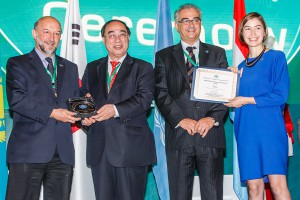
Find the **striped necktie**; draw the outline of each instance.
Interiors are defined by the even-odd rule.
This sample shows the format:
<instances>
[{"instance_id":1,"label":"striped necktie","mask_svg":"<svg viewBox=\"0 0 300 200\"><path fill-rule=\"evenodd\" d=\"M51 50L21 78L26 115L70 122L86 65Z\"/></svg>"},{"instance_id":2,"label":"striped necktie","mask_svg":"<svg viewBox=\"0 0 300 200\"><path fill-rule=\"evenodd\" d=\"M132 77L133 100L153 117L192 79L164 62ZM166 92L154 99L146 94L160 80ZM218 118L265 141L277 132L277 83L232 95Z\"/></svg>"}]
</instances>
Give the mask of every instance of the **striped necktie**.
<instances>
[{"instance_id":1,"label":"striped necktie","mask_svg":"<svg viewBox=\"0 0 300 200\"><path fill-rule=\"evenodd\" d=\"M54 66L51 58L50 57L46 57L45 60L48 62L47 69L51 74L53 77L54 70Z\"/></svg>"},{"instance_id":2,"label":"striped necktie","mask_svg":"<svg viewBox=\"0 0 300 200\"><path fill-rule=\"evenodd\" d=\"M189 60L188 58L186 64L188 76L190 83L192 82L193 76L194 65L189 61ZM194 62L195 64L196 62L195 53L194 55L193 50L194 49L196 49L196 47L187 47L186 49L188 52L190 57Z\"/></svg>"},{"instance_id":3,"label":"striped necktie","mask_svg":"<svg viewBox=\"0 0 300 200\"><path fill-rule=\"evenodd\" d=\"M110 61L112 68L110 76L111 80L110 78L109 88L109 90L112 86L117 75L117 71L116 73L115 71L117 67L120 62L116 61Z\"/></svg>"}]
</instances>

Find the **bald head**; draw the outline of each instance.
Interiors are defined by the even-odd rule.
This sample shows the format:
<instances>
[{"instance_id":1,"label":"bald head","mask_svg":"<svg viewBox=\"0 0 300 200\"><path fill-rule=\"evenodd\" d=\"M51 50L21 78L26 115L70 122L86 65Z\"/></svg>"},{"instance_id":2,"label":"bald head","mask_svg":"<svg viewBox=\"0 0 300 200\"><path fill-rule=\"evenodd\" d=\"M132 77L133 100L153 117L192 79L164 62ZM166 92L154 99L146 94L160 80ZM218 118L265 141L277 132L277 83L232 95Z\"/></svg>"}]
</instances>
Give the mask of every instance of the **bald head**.
<instances>
[{"instance_id":1,"label":"bald head","mask_svg":"<svg viewBox=\"0 0 300 200\"><path fill-rule=\"evenodd\" d=\"M59 21L55 18L51 16L46 16L42 17L37 21L34 23L34 29L36 29L39 25L40 22L52 20L59 24L60 29L61 29L61 25Z\"/></svg>"},{"instance_id":2,"label":"bald head","mask_svg":"<svg viewBox=\"0 0 300 200\"><path fill-rule=\"evenodd\" d=\"M54 55L58 47L60 41L61 35L61 25L59 21L55 18L50 16L46 16L41 18L34 24L34 29L32 30L32 34L35 41L35 47L39 50L46 56L48 57Z\"/></svg>"}]
</instances>

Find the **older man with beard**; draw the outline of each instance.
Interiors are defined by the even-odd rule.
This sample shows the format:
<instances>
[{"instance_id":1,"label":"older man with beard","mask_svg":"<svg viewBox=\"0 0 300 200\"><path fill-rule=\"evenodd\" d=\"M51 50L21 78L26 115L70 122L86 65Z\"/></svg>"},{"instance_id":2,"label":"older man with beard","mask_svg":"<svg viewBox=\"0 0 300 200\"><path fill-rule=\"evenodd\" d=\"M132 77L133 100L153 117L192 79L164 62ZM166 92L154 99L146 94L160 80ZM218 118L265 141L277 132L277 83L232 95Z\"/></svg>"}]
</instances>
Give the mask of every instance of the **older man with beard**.
<instances>
[{"instance_id":1,"label":"older man with beard","mask_svg":"<svg viewBox=\"0 0 300 200\"><path fill-rule=\"evenodd\" d=\"M75 117L75 113L68 111L66 105L66 99L79 95L78 72L76 65L56 55L55 53L60 41L61 33L61 26L58 20L49 16L40 18L35 24L32 33L35 43L35 47L30 53L23 55L10 58L7 62L7 96L9 105L13 115L13 128L9 140L7 150L7 162L9 166L9 174L6 198L8 200L38 200L40 195L40 190L42 183L44 187L44 200L57 199L69 199L72 181L74 160L74 149L72 139L71 124L81 119Z\"/></svg>"}]
</instances>

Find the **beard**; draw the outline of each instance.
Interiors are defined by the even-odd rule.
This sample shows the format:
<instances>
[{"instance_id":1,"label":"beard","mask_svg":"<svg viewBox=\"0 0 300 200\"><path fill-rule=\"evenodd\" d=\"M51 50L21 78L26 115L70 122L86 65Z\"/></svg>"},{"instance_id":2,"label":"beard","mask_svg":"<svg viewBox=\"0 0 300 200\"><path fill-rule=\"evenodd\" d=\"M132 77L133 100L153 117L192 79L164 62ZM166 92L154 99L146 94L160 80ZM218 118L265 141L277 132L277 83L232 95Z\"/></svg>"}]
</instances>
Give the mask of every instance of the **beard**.
<instances>
[{"instance_id":1,"label":"beard","mask_svg":"<svg viewBox=\"0 0 300 200\"><path fill-rule=\"evenodd\" d=\"M47 48L49 49L47 49L44 44L44 42L42 42L37 36L37 42L39 46L41 51L44 53L49 55L53 55L56 51L57 50L57 46L52 49Z\"/></svg>"}]
</instances>

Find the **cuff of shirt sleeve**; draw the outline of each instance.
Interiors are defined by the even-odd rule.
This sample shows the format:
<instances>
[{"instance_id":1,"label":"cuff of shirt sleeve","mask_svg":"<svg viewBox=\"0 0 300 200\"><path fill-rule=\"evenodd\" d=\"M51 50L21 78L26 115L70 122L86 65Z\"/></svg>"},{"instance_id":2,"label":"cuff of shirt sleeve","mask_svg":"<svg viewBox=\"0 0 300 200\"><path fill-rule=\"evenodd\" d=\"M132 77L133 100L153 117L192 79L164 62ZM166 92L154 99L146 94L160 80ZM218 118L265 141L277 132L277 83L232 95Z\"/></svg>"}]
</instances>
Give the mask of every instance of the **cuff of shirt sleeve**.
<instances>
[{"instance_id":1,"label":"cuff of shirt sleeve","mask_svg":"<svg viewBox=\"0 0 300 200\"><path fill-rule=\"evenodd\" d=\"M115 118L119 117L119 113L115 105L113 105L115 111L115 115L114 118Z\"/></svg>"},{"instance_id":2,"label":"cuff of shirt sleeve","mask_svg":"<svg viewBox=\"0 0 300 200\"><path fill-rule=\"evenodd\" d=\"M219 122L217 122L213 117L209 117L214 121L214 126L219 126Z\"/></svg>"}]
</instances>

